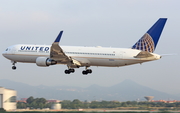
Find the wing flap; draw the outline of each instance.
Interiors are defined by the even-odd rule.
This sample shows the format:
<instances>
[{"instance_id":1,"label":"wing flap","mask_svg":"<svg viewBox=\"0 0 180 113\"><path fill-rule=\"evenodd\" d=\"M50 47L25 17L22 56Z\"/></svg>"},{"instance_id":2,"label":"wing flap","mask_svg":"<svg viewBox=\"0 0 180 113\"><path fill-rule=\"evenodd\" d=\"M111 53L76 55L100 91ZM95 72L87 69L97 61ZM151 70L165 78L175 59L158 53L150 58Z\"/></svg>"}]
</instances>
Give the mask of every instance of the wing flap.
<instances>
[{"instance_id":1,"label":"wing flap","mask_svg":"<svg viewBox=\"0 0 180 113\"><path fill-rule=\"evenodd\" d=\"M61 60L59 61L69 61L69 59L67 55L65 55L65 54L60 46L56 44L52 44L51 48L50 57L52 59L57 61Z\"/></svg>"}]
</instances>

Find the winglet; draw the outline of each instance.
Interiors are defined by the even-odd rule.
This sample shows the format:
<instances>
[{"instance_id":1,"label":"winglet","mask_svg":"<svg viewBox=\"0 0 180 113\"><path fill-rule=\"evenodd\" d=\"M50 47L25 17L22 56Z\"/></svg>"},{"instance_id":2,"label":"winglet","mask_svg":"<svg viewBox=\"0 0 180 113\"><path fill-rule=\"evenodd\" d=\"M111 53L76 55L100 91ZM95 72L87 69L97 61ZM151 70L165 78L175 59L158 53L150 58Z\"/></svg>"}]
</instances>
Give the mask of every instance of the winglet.
<instances>
[{"instance_id":1,"label":"winglet","mask_svg":"<svg viewBox=\"0 0 180 113\"><path fill-rule=\"evenodd\" d=\"M63 33L63 31L60 31L59 35L57 37L54 42L58 42L58 44L60 40Z\"/></svg>"}]
</instances>

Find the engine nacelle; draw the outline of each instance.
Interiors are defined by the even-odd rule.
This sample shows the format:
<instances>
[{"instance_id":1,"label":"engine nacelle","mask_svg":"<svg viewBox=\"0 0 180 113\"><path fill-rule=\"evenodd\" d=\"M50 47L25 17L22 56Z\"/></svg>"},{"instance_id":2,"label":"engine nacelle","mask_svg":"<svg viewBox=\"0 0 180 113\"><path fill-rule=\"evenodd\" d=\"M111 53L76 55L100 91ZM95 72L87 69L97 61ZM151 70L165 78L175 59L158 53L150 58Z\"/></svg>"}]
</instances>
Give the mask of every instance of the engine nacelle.
<instances>
[{"instance_id":1,"label":"engine nacelle","mask_svg":"<svg viewBox=\"0 0 180 113\"><path fill-rule=\"evenodd\" d=\"M54 65L57 64L57 61L55 61L46 57L38 57L36 60L36 64L37 66L46 67L50 65Z\"/></svg>"}]
</instances>

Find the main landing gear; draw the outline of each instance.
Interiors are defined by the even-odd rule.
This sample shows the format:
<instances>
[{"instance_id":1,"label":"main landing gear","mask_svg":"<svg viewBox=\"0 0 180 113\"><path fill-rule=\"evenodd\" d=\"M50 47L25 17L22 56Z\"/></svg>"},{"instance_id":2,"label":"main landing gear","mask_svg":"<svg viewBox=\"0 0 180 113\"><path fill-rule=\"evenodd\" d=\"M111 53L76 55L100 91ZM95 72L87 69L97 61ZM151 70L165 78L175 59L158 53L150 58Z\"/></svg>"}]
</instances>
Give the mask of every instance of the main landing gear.
<instances>
[{"instance_id":1,"label":"main landing gear","mask_svg":"<svg viewBox=\"0 0 180 113\"><path fill-rule=\"evenodd\" d=\"M74 73L75 71L75 69L70 69L72 68L69 69L64 71L66 75L67 74Z\"/></svg>"},{"instance_id":2,"label":"main landing gear","mask_svg":"<svg viewBox=\"0 0 180 113\"><path fill-rule=\"evenodd\" d=\"M90 69L86 69L88 68L87 66L85 70L82 71L83 76L84 75L91 74L92 72L92 70ZM75 69L71 68L68 69L64 71L66 75L67 74L74 73L75 71Z\"/></svg>"},{"instance_id":3,"label":"main landing gear","mask_svg":"<svg viewBox=\"0 0 180 113\"><path fill-rule=\"evenodd\" d=\"M12 66L13 64L12 69L15 70L16 70L15 62L16 63L18 62L12 61Z\"/></svg>"},{"instance_id":4,"label":"main landing gear","mask_svg":"<svg viewBox=\"0 0 180 113\"><path fill-rule=\"evenodd\" d=\"M86 65L86 70L83 70L82 73L84 75L91 74L92 72L92 70L90 68L89 70L87 66Z\"/></svg>"},{"instance_id":5,"label":"main landing gear","mask_svg":"<svg viewBox=\"0 0 180 113\"><path fill-rule=\"evenodd\" d=\"M92 72L92 70L90 69L85 69L87 70L83 70L82 73L84 75L91 74Z\"/></svg>"}]
</instances>

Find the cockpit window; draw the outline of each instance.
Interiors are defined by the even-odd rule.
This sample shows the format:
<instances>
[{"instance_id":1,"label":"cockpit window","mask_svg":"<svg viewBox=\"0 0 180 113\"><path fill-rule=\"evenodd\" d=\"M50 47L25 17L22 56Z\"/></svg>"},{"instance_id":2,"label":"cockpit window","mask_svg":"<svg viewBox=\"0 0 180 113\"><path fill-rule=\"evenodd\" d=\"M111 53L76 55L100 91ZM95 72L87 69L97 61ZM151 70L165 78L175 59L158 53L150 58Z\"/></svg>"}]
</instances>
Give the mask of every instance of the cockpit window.
<instances>
[{"instance_id":1,"label":"cockpit window","mask_svg":"<svg viewBox=\"0 0 180 113\"><path fill-rule=\"evenodd\" d=\"M5 50L8 51L8 48Z\"/></svg>"}]
</instances>

